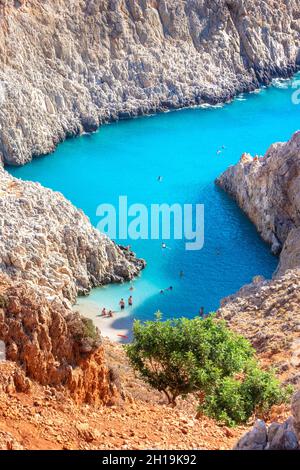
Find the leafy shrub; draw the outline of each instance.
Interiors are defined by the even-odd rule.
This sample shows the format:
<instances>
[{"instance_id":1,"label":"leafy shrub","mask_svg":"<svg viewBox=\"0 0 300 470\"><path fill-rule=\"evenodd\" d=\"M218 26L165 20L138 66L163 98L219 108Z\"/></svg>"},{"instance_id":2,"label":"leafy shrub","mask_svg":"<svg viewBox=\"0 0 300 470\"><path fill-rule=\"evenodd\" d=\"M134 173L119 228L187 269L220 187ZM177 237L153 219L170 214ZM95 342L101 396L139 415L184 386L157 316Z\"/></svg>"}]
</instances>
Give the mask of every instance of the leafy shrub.
<instances>
[{"instance_id":1,"label":"leafy shrub","mask_svg":"<svg viewBox=\"0 0 300 470\"><path fill-rule=\"evenodd\" d=\"M247 422L254 412L256 416L266 417L269 411L273 405L284 403L288 401L293 390L291 386L285 387L281 387L279 381L276 377L273 371L263 371L255 360L251 360L245 367L243 377L239 378L231 377L226 377L215 384L215 387L212 394L206 396L204 401L200 406L200 410L207 415L214 418L230 426Z\"/></svg>"},{"instance_id":2,"label":"leafy shrub","mask_svg":"<svg viewBox=\"0 0 300 470\"><path fill-rule=\"evenodd\" d=\"M288 392L280 387L273 373L261 370L255 357L254 349L246 339L227 328L225 322L218 320L212 315L204 320L197 318L190 320L185 318L170 320L162 322L160 313L155 321L148 321L143 324L137 320L134 325L134 342L126 347L126 351L131 364L151 386L162 392L167 396L169 403L175 405L177 397L197 392L200 400L200 410L217 419L231 425L247 421L254 411L267 411L273 404L283 402L287 397Z\"/></svg>"},{"instance_id":3,"label":"leafy shrub","mask_svg":"<svg viewBox=\"0 0 300 470\"><path fill-rule=\"evenodd\" d=\"M88 354L96 350L101 344L101 338L99 330L97 329L92 320L81 316L77 311L66 318L68 324L68 328L70 332L72 337L79 348L79 351L84 354Z\"/></svg>"},{"instance_id":4,"label":"leafy shrub","mask_svg":"<svg viewBox=\"0 0 300 470\"><path fill-rule=\"evenodd\" d=\"M92 339L94 341L98 341L99 339L99 332L92 320L84 317L82 317L83 329L83 337Z\"/></svg>"}]
</instances>

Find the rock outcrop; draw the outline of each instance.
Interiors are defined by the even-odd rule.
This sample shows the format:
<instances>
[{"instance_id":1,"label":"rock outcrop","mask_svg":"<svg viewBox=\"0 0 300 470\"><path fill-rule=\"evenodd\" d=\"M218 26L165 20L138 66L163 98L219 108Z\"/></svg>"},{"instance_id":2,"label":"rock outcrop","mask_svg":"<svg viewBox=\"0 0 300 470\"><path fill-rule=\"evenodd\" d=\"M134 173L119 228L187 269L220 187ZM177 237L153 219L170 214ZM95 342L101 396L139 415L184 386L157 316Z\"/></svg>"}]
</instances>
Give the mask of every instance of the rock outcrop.
<instances>
[{"instance_id":1,"label":"rock outcrop","mask_svg":"<svg viewBox=\"0 0 300 470\"><path fill-rule=\"evenodd\" d=\"M139 273L144 266L144 262L135 258L134 254L118 246L92 227L88 219L82 211L78 210L60 194L47 189L36 183L26 182L16 179L0 168L0 271L9 275L11 279L30 281L43 288L45 293L49 296L58 295L74 303L77 294L87 294L91 288L110 283L129 280Z\"/></svg>"},{"instance_id":2,"label":"rock outcrop","mask_svg":"<svg viewBox=\"0 0 300 470\"><path fill-rule=\"evenodd\" d=\"M300 422L300 391L293 397L292 406L292 412L293 416L287 419L283 424L273 422L268 428L263 420L257 420L253 428L241 438L235 447L235 450L299 450L300 446L300 436L299 432Z\"/></svg>"},{"instance_id":3,"label":"rock outcrop","mask_svg":"<svg viewBox=\"0 0 300 470\"><path fill-rule=\"evenodd\" d=\"M274 366L282 380L295 385L300 384L300 269L289 271L284 275L271 281L267 281L259 278L252 284L244 287L234 295L222 300L222 305L218 312L218 316L224 319L232 329L248 338L258 353L260 358L265 364Z\"/></svg>"},{"instance_id":4,"label":"rock outcrop","mask_svg":"<svg viewBox=\"0 0 300 470\"><path fill-rule=\"evenodd\" d=\"M70 308L77 295L88 293L92 287L129 280L139 273L145 264L143 260L139 260L127 249L118 246L92 227L87 217L60 194L34 183L21 181L10 176L4 169L0 168L0 325L1 359L14 361L21 365L26 375L44 385L51 385L68 391L77 403L110 403L117 394L110 371L105 364L104 351L99 334L89 320L82 318ZM16 389L25 392L29 384L26 378L20 375L15 378Z\"/></svg>"},{"instance_id":5,"label":"rock outcrop","mask_svg":"<svg viewBox=\"0 0 300 470\"><path fill-rule=\"evenodd\" d=\"M271 146L264 157L257 156L253 158L248 154L243 154L238 164L229 168L221 177L217 179L217 184L230 194L237 202L256 226L263 239L272 245L272 250L278 254L286 242L281 259L278 274L284 273L288 269L300 266L300 256L298 252L300 249L297 245L297 239L300 235L297 230L300 226L300 131L295 133L287 143L277 143ZM290 256L292 250L294 256Z\"/></svg>"},{"instance_id":6,"label":"rock outcrop","mask_svg":"<svg viewBox=\"0 0 300 470\"><path fill-rule=\"evenodd\" d=\"M6 347L6 359L20 364L25 374L43 385L48 385L68 391L77 403L87 402L97 404L111 403L117 395L117 391L112 382L109 368L105 364L104 351L99 332L90 321L81 317L63 304L58 297L54 297L50 300L43 294L44 287L36 287L31 283L11 281L7 276L0 275L0 340L4 342ZM30 389L30 381L19 371L14 377L14 387L17 391L26 392Z\"/></svg>"},{"instance_id":7,"label":"rock outcrop","mask_svg":"<svg viewBox=\"0 0 300 470\"><path fill-rule=\"evenodd\" d=\"M70 0L0 0L0 154L3 162L22 165L34 156L51 152L61 140L84 131L92 131L105 121L206 102L213 103L228 100L239 92L253 89L275 77L291 75L300 65L300 6L298 0L268 0L183 0Z\"/></svg>"},{"instance_id":8,"label":"rock outcrop","mask_svg":"<svg viewBox=\"0 0 300 470\"><path fill-rule=\"evenodd\" d=\"M258 277L253 284L244 287L237 293L223 300L218 315L226 320L231 327L248 338L266 362L276 366L283 379L295 384L300 383L300 298L298 294L300 285L300 132L296 132L287 143L278 143L271 146L264 157L253 157L245 153L238 164L231 167L217 180L217 184L232 196L253 222L264 239L271 244L273 252L281 253L278 268L272 281L266 281Z\"/></svg>"}]
</instances>

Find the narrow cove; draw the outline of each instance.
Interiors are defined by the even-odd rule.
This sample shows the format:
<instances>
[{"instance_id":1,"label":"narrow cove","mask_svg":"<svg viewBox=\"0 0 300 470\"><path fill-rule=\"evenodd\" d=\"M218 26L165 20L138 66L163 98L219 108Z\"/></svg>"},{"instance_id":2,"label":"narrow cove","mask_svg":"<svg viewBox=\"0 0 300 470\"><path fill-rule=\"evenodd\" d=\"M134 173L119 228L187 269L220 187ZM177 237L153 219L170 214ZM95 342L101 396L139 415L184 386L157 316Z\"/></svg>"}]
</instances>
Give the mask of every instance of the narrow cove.
<instances>
[{"instance_id":1,"label":"narrow cove","mask_svg":"<svg viewBox=\"0 0 300 470\"><path fill-rule=\"evenodd\" d=\"M95 212L100 203L108 203L118 207L119 195L127 195L129 204L142 203L149 207L153 204L172 203L205 204L205 247L199 251L185 251L185 240L167 240L168 250L162 249L162 240L121 240L121 244L130 244L133 250L147 261L147 267L141 276L130 285L114 285L94 290L89 297L78 299L80 311L94 320L104 333L117 340L117 334L127 334L129 323L133 318L152 319L155 312L160 310L166 318L177 316L194 317L202 305L207 313L217 309L222 298L233 293L258 274L270 279L278 261L270 252L269 248L261 239L255 228L231 199L214 185L214 179L230 165L236 163L242 153L263 154L273 141L287 140L297 128L300 108L292 103L292 82L277 82L271 88L255 93L239 97L229 105L203 109L191 109L105 125L97 133L66 141L60 145L54 154L38 159L23 167L9 168L10 173L19 178L35 181L62 193L73 203L87 214L96 227L99 220ZM127 302L129 294L133 295L133 307L120 314L119 301L122 296ZM103 307L117 312L111 323L99 317ZM173 286L172 291L159 292ZM162 176L162 181L158 182L158 176Z\"/></svg>"}]
</instances>

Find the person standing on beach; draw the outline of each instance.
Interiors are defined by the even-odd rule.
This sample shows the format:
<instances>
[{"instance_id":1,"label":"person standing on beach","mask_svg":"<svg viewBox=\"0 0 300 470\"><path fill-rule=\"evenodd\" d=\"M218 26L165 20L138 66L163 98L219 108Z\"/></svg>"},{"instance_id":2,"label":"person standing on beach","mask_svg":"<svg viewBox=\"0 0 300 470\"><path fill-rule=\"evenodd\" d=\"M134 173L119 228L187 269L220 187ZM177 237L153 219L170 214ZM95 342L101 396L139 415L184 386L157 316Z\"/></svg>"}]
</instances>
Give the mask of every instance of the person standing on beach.
<instances>
[{"instance_id":1,"label":"person standing on beach","mask_svg":"<svg viewBox=\"0 0 300 470\"><path fill-rule=\"evenodd\" d=\"M128 304L130 307L133 306L133 298L130 294L130 296L128 300Z\"/></svg>"},{"instance_id":2,"label":"person standing on beach","mask_svg":"<svg viewBox=\"0 0 300 470\"><path fill-rule=\"evenodd\" d=\"M102 310L101 316L103 317L107 316L107 312L105 306Z\"/></svg>"},{"instance_id":3,"label":"person standing on beach","mask_svg":"<svg viewBox=\"0 0 300 470\"><path fill-rule=\"evenodd\" d=\"M124 310L125 308L125 302L123 298L122 298L119 303L121 310Z\"/></svg>"}]
</instances>

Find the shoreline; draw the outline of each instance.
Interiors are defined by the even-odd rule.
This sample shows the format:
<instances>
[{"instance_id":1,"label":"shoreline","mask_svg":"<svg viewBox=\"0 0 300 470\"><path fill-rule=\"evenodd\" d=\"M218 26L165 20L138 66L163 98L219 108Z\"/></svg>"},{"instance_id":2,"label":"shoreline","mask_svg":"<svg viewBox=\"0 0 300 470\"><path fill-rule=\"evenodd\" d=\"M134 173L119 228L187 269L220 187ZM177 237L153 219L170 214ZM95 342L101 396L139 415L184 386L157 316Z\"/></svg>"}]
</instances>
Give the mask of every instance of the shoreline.
<instances>
[{"instance_id":1,"label":"shoreline","mask_svg":"<svg viewBox=\"0 0 300 470\"><path fill-rule=\"evenodd\" d=\"M261 79L257 78L251 82L242 83L233 92L224 90L223 94L217 95L201 93L198 96L196 92L193 98L177 104L171 101L163 100L157 105L153 105L149 104L148 108L143 107L128 110L110 111L108 117L101 115L101 109L99 115L99 124L94 126L85 126L85 122L81 122L82 129L70 130L66 130L60 139L54 140L52 147L46 151L38 154L32 154L29 160L18 162L12 162L6 163L4 159L2 163L3 168L16 167L23 166L35 159L49 156L55 152L60 144L68 140L87 135L91 135L99 131L103 125L107 125L123 121L153 116L170 112L199 108L205 108L221 106L232 103L239 95L251 93L261 90L265 87L270 87L273 80L289 80L298 73L300 72L300 64L292 64L280 70L273 71L271 69L261 72Z\"/></svg>"},{"instance_id":2,"label":"shoreline","mask_svg":"<svg viewBox=\"0 0 300 470\"><path fill-rule=\"evenodd\" d=\"M123 344L127 344L131 342L133 337L132 330L134 318L126 307L124 311L119 310L114 312L114 316L111 318L101 316L101 309L95 301L83 301L79 298L73 308L73 310L78 312L85 317L92 320L94 324L100 331L100 333L103 338L107 338L114 343Z\"/></svg>"}]
</instances>

